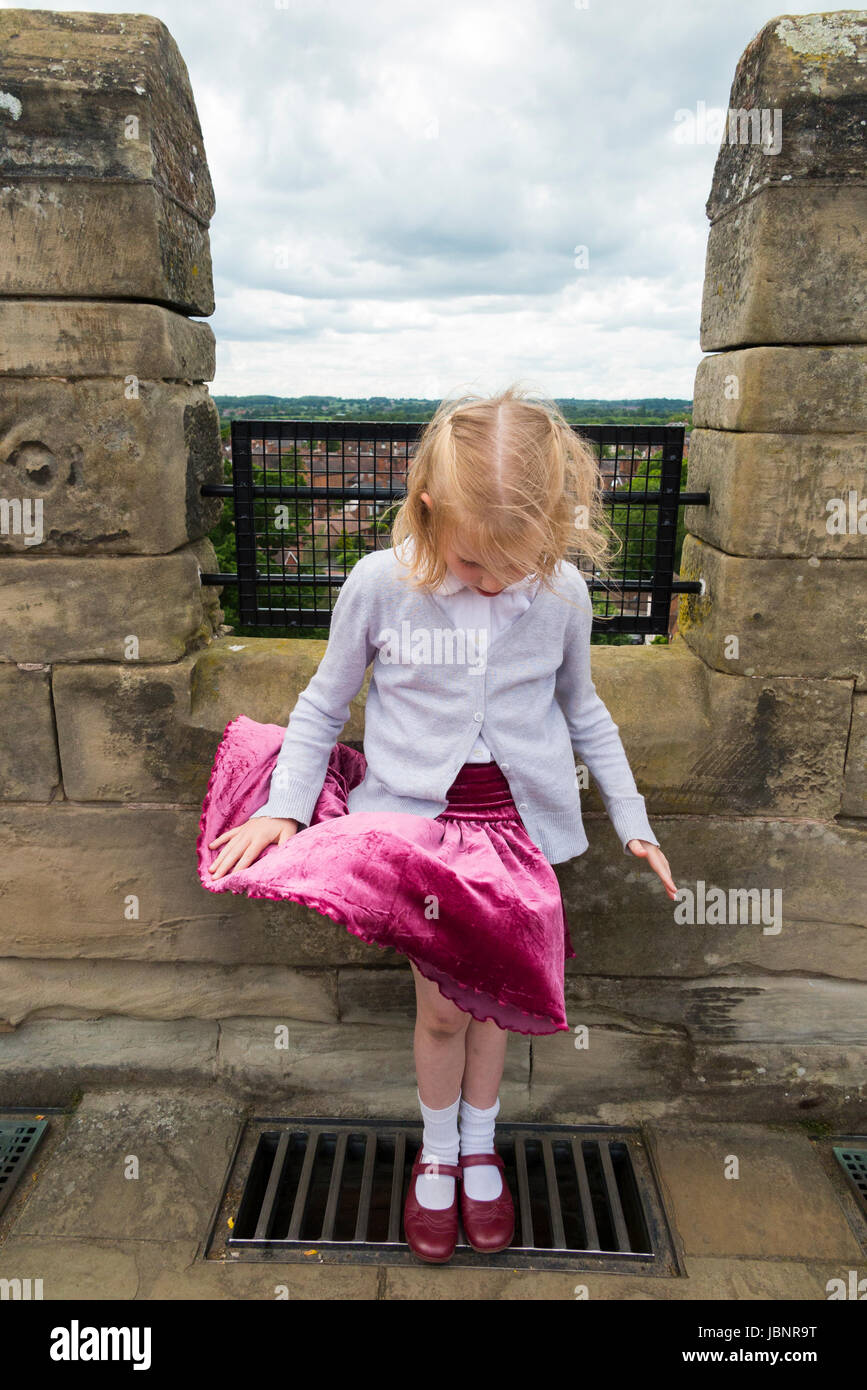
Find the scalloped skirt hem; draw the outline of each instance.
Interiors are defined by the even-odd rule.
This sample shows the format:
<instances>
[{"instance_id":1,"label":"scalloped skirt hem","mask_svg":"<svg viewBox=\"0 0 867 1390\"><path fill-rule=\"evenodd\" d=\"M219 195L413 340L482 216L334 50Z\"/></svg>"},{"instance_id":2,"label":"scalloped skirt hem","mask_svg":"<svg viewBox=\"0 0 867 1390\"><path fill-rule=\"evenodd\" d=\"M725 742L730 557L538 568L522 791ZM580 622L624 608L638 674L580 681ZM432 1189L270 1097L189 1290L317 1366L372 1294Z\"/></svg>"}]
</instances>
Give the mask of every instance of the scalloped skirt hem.
<instances>
[{"instance_id":1,"label":"scalloped skirt hem","mask_svg":"<svg viewBox=\"0 0 867 1390\"><path fill-rule=\"evenodd\" d=\"M331 919L367 943L404 954L443 996L476 1020L525 1035L545 1035L570 1029L565 1014L563 961L574 955L558 881L549 862L527 834L497 763L464 763L446 796L447 808L436 818L389 812L349 812L346 797L367 771L364 754L339 742L332 748L324 783L309 824L280 848L272 844L248 867L215 880L208 871L218 852L207 846L226 830L242 823L267 800L270 779L286 728L239 717L227 725L216 754L201 815L196 848L201 885L209 891L296 902Z\"/></svg>"}]
</instances>

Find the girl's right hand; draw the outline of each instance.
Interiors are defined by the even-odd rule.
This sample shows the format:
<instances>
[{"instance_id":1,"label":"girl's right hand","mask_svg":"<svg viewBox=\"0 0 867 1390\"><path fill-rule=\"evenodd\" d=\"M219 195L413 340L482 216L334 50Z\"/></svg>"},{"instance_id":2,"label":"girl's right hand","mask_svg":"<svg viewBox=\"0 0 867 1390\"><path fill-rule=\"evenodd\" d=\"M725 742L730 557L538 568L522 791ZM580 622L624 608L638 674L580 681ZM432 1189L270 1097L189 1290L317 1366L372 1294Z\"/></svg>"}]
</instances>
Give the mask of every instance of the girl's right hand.
<instances>
[{"instance_id":1,"label":"girl's right hand","mask_svg":"<svg viewBox=\"0 0 867 1390\"><path fill-rule=\"evenodd\" d=\"M225 846L209 867L209 871L216 879L233 869L241 870L253 863L267 846L275 841L280 848L299 830L299 824L294 818L254 817L242 824L232 828L212 841L208 847L213 849L221 845Z\"/></svg>"}]
</instances>

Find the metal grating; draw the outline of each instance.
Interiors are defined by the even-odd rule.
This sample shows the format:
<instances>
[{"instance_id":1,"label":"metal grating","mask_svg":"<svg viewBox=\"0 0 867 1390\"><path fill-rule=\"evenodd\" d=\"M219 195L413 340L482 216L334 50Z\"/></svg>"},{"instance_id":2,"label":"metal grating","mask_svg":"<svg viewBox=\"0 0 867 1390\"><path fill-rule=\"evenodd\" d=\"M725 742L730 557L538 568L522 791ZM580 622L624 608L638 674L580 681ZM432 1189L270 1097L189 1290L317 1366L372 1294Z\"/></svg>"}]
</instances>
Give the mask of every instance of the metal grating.
<instances>
[{"instance_id":1,"label":"metal grating","mask_svg":"<svg viewBox=\"0 0 867 1390\"><path fill-rule=\"evenodd\" d=\"M835 1146L831 1150L842 1167L861 1202L862 1207L867 1213L867 1147Z\"/></svg>"},{"instance_id":2,"label":"metal grating","mask_svg":"<svg viewBox=\"0 0 867 1390\"><path fill-rule=\"evenodd\" d=\"M329 628L333 601L360 556L389 546L394 511L406 494L407 472L425 422L270 420L231 421L232 482L202 485L202 495L230 498L237 571L202 573L202 583L234 588L240 624L287 632ZM624 541L606 578L588 569L585 577L594 599L594 633L668 634L678 594L700 592L700 581L680 579L674 572L680 507L708 504L710 493L681 491L685 426L572 424L572 429L597 453L607 516Z\"/></svg>"},{"instance_id":3,"label":"metal grating","mask_svg":"<svg viewBox=\"0 0 867 1390\"><path fill-rule=\"evenodd\" d=\"M208 1243L208 1258L351 1263L419 1263L404 1238L403 1207L422 1130L421 1124L308 1117L289 1120L252 1119L242 1130ZM681 1274L647 1149L636 1130L518 1123L497 1125L496 1139L515 1206L516 1228L513 1246L494 1255L480 1255L467 1243L462 1228L452 1263L547 1270L584 1268L671 1276Z\"/></svg>"},{"instance_id":4,"label":"metal grating","mask_svg":"<svg viewBox=\"0 0 867 1390\"><path fill-rule=\"evenodd\" d=\"M48 1124L45 1118L32 1119L0 1119L0 1213L4 1209L43 1136Z\"/></svg>"}]
</instances>

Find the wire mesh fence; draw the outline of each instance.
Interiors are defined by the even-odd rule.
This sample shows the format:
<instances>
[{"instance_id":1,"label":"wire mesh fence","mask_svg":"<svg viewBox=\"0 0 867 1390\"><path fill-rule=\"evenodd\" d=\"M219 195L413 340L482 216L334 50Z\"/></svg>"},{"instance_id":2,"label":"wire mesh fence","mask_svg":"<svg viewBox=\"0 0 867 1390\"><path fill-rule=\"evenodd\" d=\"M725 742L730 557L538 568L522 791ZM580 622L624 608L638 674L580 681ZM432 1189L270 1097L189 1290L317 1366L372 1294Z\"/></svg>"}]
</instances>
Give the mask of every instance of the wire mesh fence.
<instances>
[{"instance_id":1,"label":"wire mesh fence","mask_svg":"<svg viewBox=\"0 0 867 1390\"><path fill-rule=\"evenodd\" d=\"M231 427L232 482L203 487L205 495L225 495L233 512L236 569L202 575L203 582L236 587L238 622L276 634L313 629L327 631L336 594L356 560L369 551L388 547L395 505L405 494L408 467L424 423L279 420L233 420ZM614 426L573 425L596 452L603 482L603 503L623 545L603 576L575 557L594 599L594 633L668 634L677 595L698 590L698 583L680 580L675 571L680 506L708 502L708 493L683 493L684 426Z\"/></svg>"}]
</instances>

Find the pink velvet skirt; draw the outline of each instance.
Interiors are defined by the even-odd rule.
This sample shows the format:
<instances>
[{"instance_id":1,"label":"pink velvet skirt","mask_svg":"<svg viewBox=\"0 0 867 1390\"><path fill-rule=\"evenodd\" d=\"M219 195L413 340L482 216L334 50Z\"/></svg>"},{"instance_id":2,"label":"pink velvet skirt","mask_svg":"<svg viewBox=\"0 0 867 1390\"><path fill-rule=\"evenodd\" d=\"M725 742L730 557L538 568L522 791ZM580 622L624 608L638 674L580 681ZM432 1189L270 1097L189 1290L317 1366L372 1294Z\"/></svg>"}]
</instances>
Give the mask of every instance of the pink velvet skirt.
<instances>
[{"instance_id":1,"label":"pink velvet skirt","mask_svg":"<svg viewBox=\"0 0 867 1390\"><path fill-rule=\"evenodd\" d=\"M269 844L253 864L215 879L208 871L221 849L207 848L220 834L244 822L267 801L270 780L286 727L259 723L241 715L227 725L214 759L196 841L200 882L207 890L298 902L343 925L355 936L378 947L390 947L407 956L447 999L479 1021L493 1020L503 1029L534 1035L566 1030L563 960L574 955L557 878L550 863L526 833L505 777L496 762L463 764L447 794L447 808L434 819L402 812L349 812L346 797L365 775L365 755L338 741L331 752L323 786L308 827L300 830L281 847Z\"/></svg>"}]
</instances>

